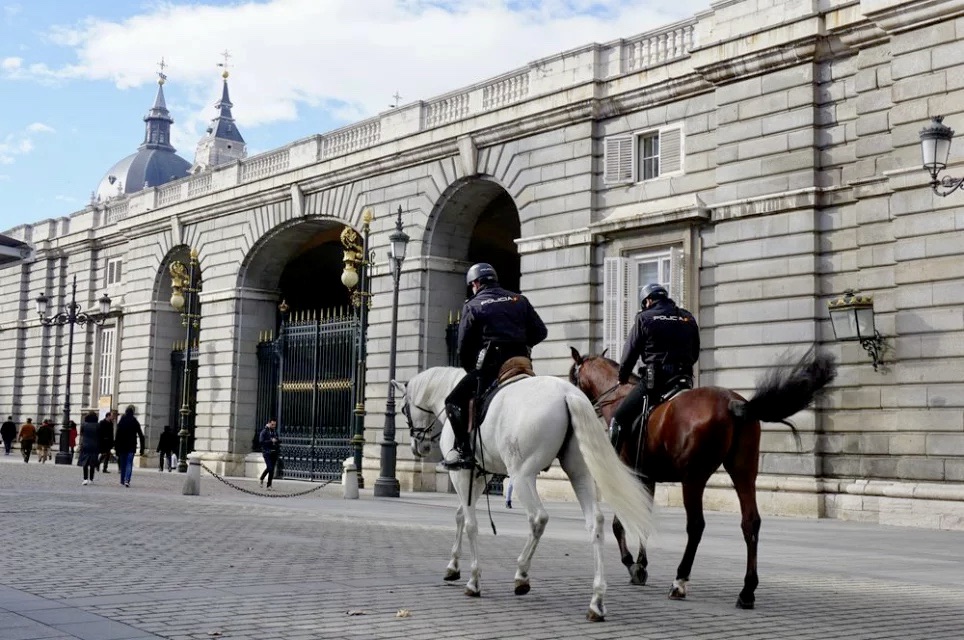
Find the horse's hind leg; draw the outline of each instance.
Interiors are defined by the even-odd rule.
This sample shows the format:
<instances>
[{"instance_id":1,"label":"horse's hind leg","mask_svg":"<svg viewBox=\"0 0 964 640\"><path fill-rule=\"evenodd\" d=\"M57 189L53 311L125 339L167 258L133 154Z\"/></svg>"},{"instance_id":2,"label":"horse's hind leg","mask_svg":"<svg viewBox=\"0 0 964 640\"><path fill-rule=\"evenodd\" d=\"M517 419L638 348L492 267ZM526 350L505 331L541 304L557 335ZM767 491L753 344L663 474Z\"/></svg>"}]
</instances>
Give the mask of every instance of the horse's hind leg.
<instances>
[{"instance_id":1,"label":"horse's hind leg","mask_svg":"<svg viewBox=\"0 0 964 640\"><path fill-rule=\"evenodd\" d=\"M604 540L604 519L597 496L596 486L585 463L578 452L570 451L561 461L562 467L569 477L583 514L590 541L594 565L593 593L586 616L587 620L594 622L605 620L606 611L604 602L607 589L604 570L603 546ZM623 548L625 545L625 536L620 541Z\"/></svg>"},{"instance_id":2,"label":"horse's hind leg","mask_svg":"<svg viewBox=\"0 0 964 640\"><path fill-rule=\"evenodd\" d=\"M728 469L739 499L741 508L741 526L747 549L747 562L743 588L738 597L736 607L743 609L753 609L755 605L755 591L759 581L757 571L757 550L761 521L756 502L755 469L752 474L746 472L736 473Z\"/></svg>"},{"instance_id":3,"label":"horse's hind leg","mask_svg":"<svg viewBox=\"0 0 964 640\"><path fill-rule=\"evenodd\" d=\"M514 476L514 493L517 498L526 508L530 529L530 533L517 561L517 570L515 576L515 595L525 595L530 591L529 571L531 561L548 521L548 514L536 491L534 474Z\"/></svg>"},{"instance_id":4,"label":"horse's hind leg","mask_svg":"<svg viewBox=\"0 0 964 640\"><path fill-rule=\"evenodd\" d=\"M622 563L626 566L631 578L631 584L638 585L645 585L648 577L647 569L648 565L648 559L646 549L646 540L640 540L638 554L636 560L634 561L626 543L624 528L618 518L614 517L612 528L619 547ZM655 483L646 483L645 485L650 497L654 495L655 487Z\"/></svg>"},{"instance_id":5,"label":"horse's hind leg","mask_svg":"<svg viewBox=\"0 0 964 640\"><path fill-rule=\"evenodd\" d=\"M465 524L465 511L464 507L460 505L456 511L456 534L455 541L452 548L450 561L447 566L444 581L452 581L459 580L461 577L459 566L459 561L461 553L462 541Z\"/></svg>"},{"instance_id":6,"label":"horse's hind leg","mask_svg":"<svg viewBox=\"0 0 964 640\"><path fill-rule=\"evenodd\" d=\"M669 599L684 599L686 595L686 585L689 580L694 560L705 526L702 501L706 480L701 481L683 483L683 496L687 522L686 526L687 536L687 543L682 560L677 570L677 576L674 582L669 595Z\"/></svg>"}]
</instances>

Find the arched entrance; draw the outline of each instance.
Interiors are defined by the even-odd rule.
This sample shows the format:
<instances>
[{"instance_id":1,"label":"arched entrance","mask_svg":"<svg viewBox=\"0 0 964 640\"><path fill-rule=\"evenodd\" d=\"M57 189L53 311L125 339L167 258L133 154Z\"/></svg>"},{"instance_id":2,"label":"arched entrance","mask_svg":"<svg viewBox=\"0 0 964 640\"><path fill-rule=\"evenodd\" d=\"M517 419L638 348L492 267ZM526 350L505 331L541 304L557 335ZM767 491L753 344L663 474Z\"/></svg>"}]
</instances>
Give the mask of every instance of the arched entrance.
<instances>
[{"instance_id":1,"label":"arched entrance","mask_svg":"<svg viewBox=\"0 0 964 640\"><path fill-rule=\"evenodd\" d=\"M426 367L455 363L452 352L456 314L466 299L465 272L472 263L490 262L499 275L502 286L519 292L521 270L520 259L515 241L521 236L521 226L517 207L509 193L495 180L484 175L462 180L450 186L436 204L426 229L425 243L428 255L427 291L428 297Z\"/></svg>"},{"instance_id":2,"label":"arched entrance","mask_svg":"<svg viewBox=\"0 0 964 640\"><path fill-rule=\"evenodd\" d=\"M241 287L252 292L251 298L257 298L255 315L262 319L264 328L252 354L257 363L255 426L251 433L253 448L257 449L256 432L271 418L277 418L281 437L285 478L310 480L333 479L340 477L344 460L351 455L355 423L354 379L356 371L356 346L360 337L360 326L350 304L350 293L341 283L343 250L339 237L344 225L328 218L297 222L268 234L252 251L241 273Z\"/></svg>"}]
</instances>

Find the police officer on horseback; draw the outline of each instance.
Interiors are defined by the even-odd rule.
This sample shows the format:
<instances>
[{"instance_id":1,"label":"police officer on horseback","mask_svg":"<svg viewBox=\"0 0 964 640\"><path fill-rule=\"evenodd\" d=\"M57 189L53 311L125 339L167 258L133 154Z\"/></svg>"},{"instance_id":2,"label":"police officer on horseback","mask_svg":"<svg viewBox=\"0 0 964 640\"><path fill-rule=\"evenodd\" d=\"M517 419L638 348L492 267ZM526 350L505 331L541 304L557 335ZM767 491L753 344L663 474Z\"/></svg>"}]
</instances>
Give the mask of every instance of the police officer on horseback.
<instances>
[{"instance_id":1,"label":"police officer on horseback","mask_svg":"<svg viewBox=\"0 0 964 640\"><path fill-rule=\"evenodd\" d=\"M496 270L488 263L477 263L469 269L466 276L466 285L472 288L472 296L463 305L458 335L458 348L460 363L467 373L446 399L445 409L456 438L457 460L443 463L450 469L472 468L475 462L468 430L470 401L483 395L495 381L502 366L509 358L520 356L528 357L531 348L544 340L548 333L545 325L526 297L502 288L499 284Z\"/></svg>"},{"instance_id":2,"label":"police officer on horseback","mask_svg":"<svg viewBox=\"0 0 964 640\"><path fill-rule=\"evenodd\" d=\"M675 387L693 388L693 368L699 357L700 344L699 329L695 319L689 311L678 306L670 297L666 289L658 284L646 284L640 292L641 309L627 338L623 349L618 378L621 384L628 383L634 366L641 357L644 366L640 370L640 382L626 397L615 413L610 425L610 435L613 445L618 447L626 429L631 427L638 416L643 415L643 425L650 409L658 403L665 393Z\"/></svg>"}]
</instances>

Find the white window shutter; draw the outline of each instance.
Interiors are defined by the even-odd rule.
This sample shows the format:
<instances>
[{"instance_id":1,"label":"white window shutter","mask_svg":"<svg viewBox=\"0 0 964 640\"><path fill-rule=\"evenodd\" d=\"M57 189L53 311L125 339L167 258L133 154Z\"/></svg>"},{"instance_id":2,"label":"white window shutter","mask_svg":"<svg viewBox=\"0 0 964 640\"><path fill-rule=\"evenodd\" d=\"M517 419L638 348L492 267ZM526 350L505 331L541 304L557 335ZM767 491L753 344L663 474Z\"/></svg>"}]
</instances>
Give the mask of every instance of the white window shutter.
<instances>
[{"instance_id":1,"label":"white window shutter","mask_svg":"<svg viewBox=\"0 0 964 640\"><path fill-rule=\"evenodd\" d=\"M686 288L685 284L686 280L685 257L683 247L677 246L671 249L670 278L671 287L670 295L681 306L687 306L686 301Z\"/></svg>"},{"instance_id":2,"label":"white window shutter","mask_svg":"<svg viewBox=\"0 0 964 640\"><path fill-rule=\"evenodd\" d=\"M628 259L621 257L605 258L604 271L603 347L608 351L606 356L618 361L621 356L621 351L632 319L630 315L632 307L629 300L631 291L630 274L630 263Z\"/></svg>"},{"instance_id":3,"label":"white window shutter","mask_svg":"<svg viewBox=\"0 0 964 640\"><path fill-rule=\"evenodd\" d=\"M604 183L611 184L633 182L633 158L634 146L632 137L607 137L604 142Z\"/></svg>"},{"instance_id":4,"label":"white window shutter","mask_svg":"<svg viewBox=\"0 0 964 640\"><path fill-rule=\"evenodd\" d=\"M660 136L660 175L678 172L682 169L682 131L678 128L661 131Z\"/></svg>"},{"instance_id":5,"label":"white window shutter","mask_svg":"<svg viewBox=\"0 0 964 640\"><path fill-rule=\"evenodd\" d=\"M117 259L115 265L114 282L117 283L122 282L122 277L123 259Z\"/></svg>"}]
</instances>

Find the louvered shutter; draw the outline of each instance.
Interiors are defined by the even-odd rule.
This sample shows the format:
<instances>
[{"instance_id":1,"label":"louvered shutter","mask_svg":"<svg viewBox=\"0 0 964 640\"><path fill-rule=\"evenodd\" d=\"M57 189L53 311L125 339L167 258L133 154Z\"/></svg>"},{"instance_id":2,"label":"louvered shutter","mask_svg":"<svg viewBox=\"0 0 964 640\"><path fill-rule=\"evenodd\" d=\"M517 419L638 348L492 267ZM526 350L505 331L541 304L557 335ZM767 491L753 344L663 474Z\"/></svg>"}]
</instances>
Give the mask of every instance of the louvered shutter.
<instances>
[{"instance_id":1,"label":"louvered shutter","mask_svg":"<svg viewBox=\"0 0 964 640\"><path fill-rule=\"evenodd\" d=\"M629 302L631 285L630 280L630 261L620 256L605 259L604 271L603 348L608 350L607 356L616 360L620 359L622 347L629 329L631 306Z\"/></svg>"},{"instance_id":2,"label":"louvered shutter","mask_svg":"<svg viewBox=\"0 0 964 640\"><path fill-rule=\"evenodd\" d=\"M634 146L632 137L610 137L605 139L604 154L604 182L608 184L624 183L633 181L633 158Z\"/></svg>"},{"instance_id":3,"label":"louvered shutter","mask_svg":"<svg viewBox=\"0 0 964 640\"><path fill-rule=\"evenodd\" d=\"M671 248L670 275L670 295L680 305L685 307L688 306L686 300L686 280L685 257L682 247L676 247Z\"/></svg>"},{"instance_id":4,"label":"louvered shutter","mask_svg":"<svg viewBox=\"0 0 964 640\"><path fill-rule=\"evenodd\" d=\"M677 172L682 169L682 133L680 128L661 130L660 137L660 175Z\"/></svg>"}]
</instances>

